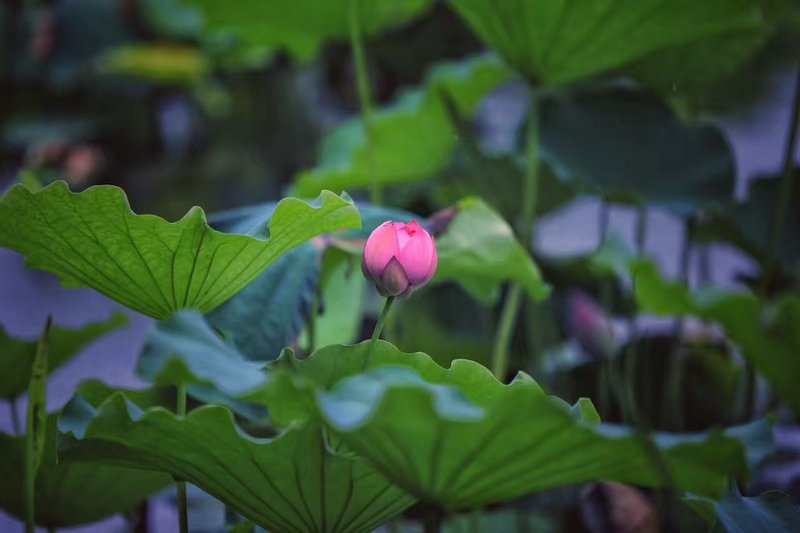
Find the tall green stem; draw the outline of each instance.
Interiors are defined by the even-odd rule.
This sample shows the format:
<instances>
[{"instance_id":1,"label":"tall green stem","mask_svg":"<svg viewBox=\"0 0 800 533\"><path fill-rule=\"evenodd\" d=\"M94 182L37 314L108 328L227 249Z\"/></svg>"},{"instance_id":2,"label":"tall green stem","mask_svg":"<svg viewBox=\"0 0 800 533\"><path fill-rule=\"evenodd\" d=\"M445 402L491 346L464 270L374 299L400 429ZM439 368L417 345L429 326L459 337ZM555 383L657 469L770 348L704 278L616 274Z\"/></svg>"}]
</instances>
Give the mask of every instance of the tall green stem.
<instances>
[{"instance_id":1,"label":"tall green stem","mask_svg":"<svg viewBox=\"0 0 800 533\"><path fill-rule=\"evenodd\" d=\"M783 171L779 191L775 201L775 210L772 224L767 265L765 276L767 284L772 275L776 265L778 250L783 233L783 227L788 213L792 192L794 169L794 153L797 142L798 128L800 121L800 68L798 68L795 83L788 137L784 152Z\"/></svg>"},{"instance_id":2,"label":"tall green stem","mask_svg":"<svg viewBox=\"0 0 800 533\"><path fill-rule=\"evenodd\" d=\"M17 408L16 397L9 400L8 405L10 412L13 430L15 435L19 435L22 433L22 429L18 411Z\"/></svg>"},{"instance_id":3,"label":"tall green stem","mask_svg":"<svg viewBox=\"0 0 800 533\"><path fill-rule=\"evenodd\" d=\"M519 237L526 249L533 249L534 224L538 193L538 103L534 93L530 100L527 135L526 152L527 163L526 176L522 193L522 200L517 230ZM518 285L513 285L508 291L501 314L493 348L492 365L492 370L496 378L502 381L508 369L508 363L511 343L522 300L522 288Z\"/></svg>"},{"instance_id":4,"label":"tall green stem","mask_svg":"<svg viewBox=\"0 0 800 533\"><path fill-rule=\"evenodd\" d=\"M53 321L49 316L38 342L33 362L31 376L27 390L28 402L26 416L24 465L25 513L25 527L26 533L35 533L35 486L37 474L44 454L47 414L46 406L47 400L48 353L49 332Z\"/></svg>"},{"instance_id":5,"label":"tall green stem","mask_svg":"<svg viewBox=\"0 0 800 533\"><path fill-rule=\"evenodd\" d=\"M375 205L381 205L383 201L382 189L379 182L375 158L374 133L372 122L372 108L363 32L361 26L360 0L349 0L349 23L351 47L355 69L357 88L361 112L361 116L367 140L367 162L371 181L370 196L371 202Z\"/></svg>"},{"instance_id":6,"label":"tall green stem","mask_svg":"<svg viewBox=\"0 0 800 533\"><path fill-rule=\"evenodd\" d=\"M383 329L385 325L386 320L390 310L395 300L395 296L390 296L386 298L386 299L381 313L372 334L371 341L372 346L379 339Z\"/></svg>"},{"instance_id":7,"label":"tall green stem","mask_svg":"<svg viewBox=\"0 0 800 533\"><path fill-rule=\"evenodd\" d=\"M683 421L683 413L681 397L681 390L683 379L683 367L684 359L682 355L682 335L685 323L685 317L679 317L674 321L672 335L672 347L668 363L668 372L665 387L665 400L662 406L662 415L667 424L672 424L671 429L678 431L682 429ZM679 280L688 286L689 271L694 229L694 218L690 218L685 225L685 234L680 261Z\"/></svg>"},{"instance_id":8,"label":"tall green stem","mask_svg":"<svg viewBox=\"0 0 800 533\"><path fill-rule=\"evenodd\" d=\"M187 490L185 481L177 481L177 496L179 512L179 529L180 533L188 533L189 529L188 525ZM187 396L185 383L180 383L177 388L177 393L176 414L181 418L186 415Z\"/></svg>"}]
</instances>

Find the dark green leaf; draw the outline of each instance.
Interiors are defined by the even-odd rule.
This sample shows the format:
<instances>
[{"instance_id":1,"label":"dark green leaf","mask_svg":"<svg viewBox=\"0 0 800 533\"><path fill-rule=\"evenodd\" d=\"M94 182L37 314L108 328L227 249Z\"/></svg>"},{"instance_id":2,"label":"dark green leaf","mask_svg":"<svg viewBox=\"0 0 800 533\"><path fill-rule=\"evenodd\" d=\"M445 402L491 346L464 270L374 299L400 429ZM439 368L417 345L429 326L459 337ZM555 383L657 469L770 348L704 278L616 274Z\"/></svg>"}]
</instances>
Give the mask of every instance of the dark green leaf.
<instances>
[{"instance_id":1,"label":"dark green leaf","mask_svg":"<svg viewBox=\"0 0 800 533\"><path fill-rule=\"evenodd\" d=\"M587 77L618 69L660 50L689 43L698 39L735 32L749 32L760 27L763 21L756 2L749 0L708 0L700 3L690 0L602 0L589 3L576 3L564 1L537 2L528 0L450 0L450 4L466 21L477 35L522 73L532 79L550 85L559 85L577 81Z\"/></svg>"},{"instance_id":2,"label":"dark green leaf","mask_svg":"<svg viewBox=\"0 0 800 533\"><path fill-rule=\"evenodd\" d=\"M95 463L59 462L56 456L56 442L58 437L55 415L48 418L43 462L37 474L35 503L36 523L42 527L53 528L71 527L94 522L117 513L127 512L151 495L172 482L170 475ZM3 481L0 485L0 508L19 518L24 517L23 476L24 438L7 435L0 433L0 477Z\"/></svg>"},{"instance_id":3,"label":"dark green leaf","mask_svg":"<svg viewBox=\"0 0 800 533\"><path fill-rule=\"evenodd\" d=\"M305 324L319 279L322 248L310 244L304 244L288 252L242 291L207 316L209 323L224 334L249 359L262 361L276 359L283 348L294 342Z\"/></svg>"},{"instance_id":4,"label":"dark green leaf","mask_svg":"<svg viewBox=\"0 0 800 533\"><path fill-rule=\"evenodd\" d=\"M32 368L37 342L17 339L10 337L0 326L0 398L12 398L21 394L25 391L30 381ZM52 327L50 331L50 342L47 371L51 373L75 356L86 346L101 336L127 324L127 317L121 313L116 313L106 322L94 323L75 329Z\"/></svg>"},{"instance_id":5,"label":"dark green leaf","mask_svg":"<svg viewBox=\"0 0 800 533\"><path fill-rule=\"evenodd\" d=\"M181 312L154 328L145 345L139 359L138 372L144 378L157 385L177 385L183 383L199 383L210 384L224 393L234 396L242 396L266 383L266 375L263 371L263 363L248 361L234 348L219 338L200 314L192 309Z\"/></svg>"},{"instance_id":6,"label":"dark green leaf","mask_svg":"<svg viewBox=\"0 0 800 533\"><path fill-rule=\"evenodd\" d=\"M486 54L464 61L437 65L427 76L423 87L407 91L388 107L376 111L372 117L373 143L372 149L378 182L382 184L406 183L429 178L445 166L458 140L442 99L442 92L447 93L462 116L471 116L485 95L510 77L509 71L495 56ZM337 191L369 187L372 183L365 130L360 119L352 119L334 130L323 139L318 167L298 175L295 187L296 194L306 196L315 194L324 189Z\"/></svg>"},{"instance_id":7,"label":"dark green leaf","mask_svg":"<svg viewBox=\"0 0 800 533\"><path fill-rule=\"evenodd\" d=\"M731 150L720 130L712 125L682 123L667 106L653 96L627 88L606 87L599 90L547 98L541 102L540 117L541 154L561 178L581 182L607 198L652 203L668 208L680 216L684 216L705 205L730 199L733 193L734 165Z\"/></svg>"},{"instance_id":8,"label":"dark green leaf","mask_svg":"<svg viewBox=\"0 0 800 533\"><path fill-rule=\"evenodd\" d=\"M800 522L800 508L796 505L783 493L776 491L772 491L753 497L743 497L739 492L734 484L726 496L718 501L691 495L682 500L707 522L715 532L739 533L749 533L759 531L773 533L790 533L797 530L797 526Z\"/></svg>"},{"instance_id":9,"label":"dark green leaf","mask_svg":"<svg viewBox=\"0 0 800 533\"><path fill-rule=\"evenodd\" d=\"M133 309L158 319L165 319L181 308L197 308L205 313L217 307L253 280L288 250L321 233L347 227L359 227L359 216L351 201L323 191L315 205L311 206L297 199L285 199L276 208L270 222L270 239L265 241L248 236L223 234L210 228L201 209L194 208L178 222L170 223L156 216L132 214L122 189L109 186L92 187L81 193L71 193L64 182L57 182L33 194L18 184L0 200L0 244L23 254L31 266L57 273L68 286L89 286Z\"/></svg>"},{"instance_id":10,"label":"dark green leaf","mask_svg":"<svg viewBox=\"0 0 800 533\"><path fill-rule=\"evenodd\" d=\"M120 393L100 404L93 416L87 411L76 414L83 422L72 426L73 434L81 440L68 443L61 455L67 460L111 460L138 467L166 471L201 488L246 518L272 531L300 532L311 531L370 531L411 504L413 499L375 472L364 462L328 439L319 427L312 425L290 429L273 438L267 439L251 437L236 426L230 411L218 406L208 406L193 411L182 419L159 407L143 412Z\"/></svg>"}]
</instances>

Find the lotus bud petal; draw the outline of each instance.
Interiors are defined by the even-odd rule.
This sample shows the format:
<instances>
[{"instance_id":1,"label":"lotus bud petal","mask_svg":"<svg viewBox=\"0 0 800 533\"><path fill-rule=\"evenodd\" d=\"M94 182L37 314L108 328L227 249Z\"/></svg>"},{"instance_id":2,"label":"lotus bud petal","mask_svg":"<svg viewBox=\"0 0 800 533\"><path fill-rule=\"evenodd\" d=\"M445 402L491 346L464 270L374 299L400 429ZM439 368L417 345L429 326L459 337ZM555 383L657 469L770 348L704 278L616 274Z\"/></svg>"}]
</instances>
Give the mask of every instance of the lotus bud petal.
<instances>
[{"instance_id":1,"label":"lotus bud petal","mask_svg":"<svg viewBox=\"0 0 800 533\"><path fill-rule=\"evenodd\" d=\"M438 262L438 258L434 240L426 230L414 220L408 224L389 221L382 224L372 232L365 245L362 263L362 270L367 278L375 284L381 294L385 296L406 296L429 281L435 273Z\"/></svg>"}]
</instances>

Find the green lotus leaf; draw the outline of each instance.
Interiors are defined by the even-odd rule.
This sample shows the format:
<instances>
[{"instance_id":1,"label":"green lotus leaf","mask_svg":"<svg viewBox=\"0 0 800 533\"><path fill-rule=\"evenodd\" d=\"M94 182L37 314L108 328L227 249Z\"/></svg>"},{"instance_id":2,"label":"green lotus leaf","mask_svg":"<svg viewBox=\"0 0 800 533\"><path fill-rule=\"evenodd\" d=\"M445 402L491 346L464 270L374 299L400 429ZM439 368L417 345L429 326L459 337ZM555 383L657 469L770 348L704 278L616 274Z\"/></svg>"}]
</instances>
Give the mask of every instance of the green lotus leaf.
<instances>
[{"instance_id":1,"label":"green lotus leaf","mask_svg":"<svg viewBox=\"0 0 800 533\"><path fill-rule=\"evenodd\" d=\"M627 428L597 423L597 413L586 399L573 408L558 398L546 395L530 377L521 373L509 386L498 382L484 366L470 361L456 359L449 369L441 368L423 353L406 354L382 340L374 345L334 346L321 349L305 361L294 361L294 372L327 391L316 398L322 416L344 441L385 475L423 501L435 503L451 510L481 506L539 491L595 480L610 480L645 486L664 486L669 478L677 489L718 497L726 491L728 476L739 477L748 475L746 451L740 440L717 430L707 434L657 434L652 438L658 451L659 464L654 464L642 438ZM301 415L300 400L284 393L269 400L275 408L284 407L284 421L290 421L288 414Z\"/></svg>"},{"instance_id":2,"label":"green lotus leaf","mask_svg":"<svg viewBox=\"0 0 800 533\"><path fill-rule=\"evenodd\" d=\"M313 206L296 199L284 199L275 209L270 221L268 241L244 235L223 234L210 228L201 209L194 208L178 222L170 223L153 215L137 215L132 212L123 191L114 186L94 186L81 193L72 193L64 182L57 182L34 193L19 185L12 188L0 201L0 245L22 253L30 266L56 273L67 286L88 286L137 311L158 319L165 319L181 308L196 308L203 312L211 311L246 286L287 251L321 233L360 225L357 210L349 199L324 191Z\"/></svg>"},{"instance_id":3,"label":"green lotus leaf","mask_svg":"<svg viewBox=\"0 0 800 533\"><path fill-rule=\"evenodd\" d=\"M299 0L288 4L279 0L182 0L185 4L196 6L202 10L206 23L206 30L228 30L248 45L262 47L270 51L286 50L298 60L312 59L326 39L343 39L348 38L350 10L353 4L358 6L361 25L365 34L373 35L389 27L400 25L413 19L422 13L432 4L432 0L383 0L379 2L364 0L330 0L323 2L312 0Z\"/></svg>"},{"instance_id":4,"label":"green lotus leaf","mask_svg":"<svg viewBox=\"0 0 800 533\"><path fill-rule=\"evenodd\" d=\"M714 532L723 531L730 533L747 533L755 531L768 531L772 533L790 533L797 530L797 525L800 521L800 507L794 504L788 496L778 491L770 491L758 496L748 497L742 496L734 484L725 497L717 501L693 495L688 496L682 500L706 521Z\"/></svg>"},{"instance_id":5,"label":"green lotus leaf","mask_svg":"<svg viewBox=\"0 0 800 533\"><path fill-rule=\"evenodd\" d=\"M202 402L226 405L237 413L251 419L261 418L266 414L263 408L249 403L241 399L249 393L262 387L267 381L263 363L248 360L233 346L224 341L209 325L201 314L194 310L184 310L156 326L149 335L138 361L138 374L154 385L187 385L187 394Z\"/></svg>"},{"instance_id":6,"label":"green lotus leaf","mask_svg":"<svg viewBox=\"0 0 800 533\"><path fill-rule=\"evenodd\" d=\"M609 199L634 203L646 202L667 208L679 216L689 215L701 207L732 199L735 177L733 154L721 130L712 124L684 122L661 100L647 93L627 87L604 86L541 99L539 115L541 155L561 179L574 182Z\"/></svg>"},{"instance_id":7,"label":"green lotus leaf","mask_svg":"<svg viewBox=\"0 0 800 533\"><path fill-rule=\"evenodd\" d=\"M461 115L471 116L485 95L510 78L510 72L494 55L485 54L462 61L437 65L428 75L422 87L407 91L388 107L377 110L372 116L373 143L372 149L377 179L383 185L406 183L426 179L445 167L458 140L455 127L449 118L442 94L446 92ZM353 119L336 128L323 139L318 166L297 176L295 187L295 194L306 196L315 194L324 189L338 191L369 187L373 182L366 135L361 119Z\"/></svg>"},{"instance_id":8,"label":"green lotus leaf","mask_svg":"<svg viewBox=\"0 0 800 533\"><path fill-rule=\"evenodd\" d=\"M512 229L504 219L478 198L469 198L457 203L455 216L446 229L436 240L439 261L435 281L456 281L476 297L484 301L493 301L497 296L501 285L506 282L513 282L521 285L533 300L544 299L549 293L549 288L543 280L537 267L523 245L517 239Z\"/></svg>"},{"instance_id":9,"label":"green lotus leaf","mask_svg":"<svg viewBox=\"0 0 800 533\"><path fill-rule=\"evenodd\" d=\"M33 361L38 340L25 340L13 338L0 326L0 398L11 399L25 392L30 381ZM98 338L127 324L127 317L122 313L114 313L107 321L88 324L80 328L73 329L58 327L50 327L47 369L51 374L79 353L85 347Z\"/></svg>"},{"instance_id":10,"label":"green lotus leaf","mask_svg":"<svg viewBox=\"0 0 800 533\"><path fill-rule=\"evenodd\" d=\"M636 297L643 311L658 315L678 316L689 315L720 324L731 341L738 346L742 354L769 382L780 397L791 405L796 412L800 412L800 390L797 386L796 376L800 375L800 314L800 297L786 294L775 302L762 301L751 293L712 288L691 291L682 283L665 280L655 265L647 261L637 261L630 267L634 275Z\"/></svg>"},{"instance_id":11,"label":"green lotus leaf","mask_svg":"<svg viewBox=\"0 0 800 533\"><path fill-rule=\"evenodd\" d=\"M46 528L59 528L91 523L112 515L129 511L156 492L172 483L172 478L167 474L96 463L58 462L56 456L56 444L58 436L55 414L48 417L43 460L35 480L35 523ZM0 433L0 477L3 481L0 485L0 508L20 519L24 517L23 463L25 445L23 436L13 436Z\"/></svg>"},{"instance_id":12,"label":"green lotus leaf","mask_svg":"<svg viewBox=\"0 0 800 533\"><path fill-rule=\"evenodd\" d=\"M531 79L547 85L562 85L625 67L658 51L690 43L703 38L740 32L748 33L762 26L764 22L755 0L709 0L702 2L687 0L601 0L590 3L576 3L563 0L544 2L529 0L449 0L450 4L482 40L499 53L513 66Z\"/></svg>"},{"instance_id":13,"label":"green lotus leaf","mask_svg":"<svg viewBox=\"0 0 800 533\"><path fill-rule=\"evenodd\" d=\"M413 498L389 482L360 459L326 436L324 430L313 424L291 428L272 438L258 438L247 435L235 423L231 411L219 406L208 406L196 409L182 419L161 408L141 410L121 393L116 393L97 406L96 411L86 407L86 402L77 397L68 405L69 428L75 439L64 443L60 454L63 460L114 461L123 464L168 472L201 488L249 520L271 531L302 532L355 532L370 531L414 502Z\"/></svg>"}]
</instances>

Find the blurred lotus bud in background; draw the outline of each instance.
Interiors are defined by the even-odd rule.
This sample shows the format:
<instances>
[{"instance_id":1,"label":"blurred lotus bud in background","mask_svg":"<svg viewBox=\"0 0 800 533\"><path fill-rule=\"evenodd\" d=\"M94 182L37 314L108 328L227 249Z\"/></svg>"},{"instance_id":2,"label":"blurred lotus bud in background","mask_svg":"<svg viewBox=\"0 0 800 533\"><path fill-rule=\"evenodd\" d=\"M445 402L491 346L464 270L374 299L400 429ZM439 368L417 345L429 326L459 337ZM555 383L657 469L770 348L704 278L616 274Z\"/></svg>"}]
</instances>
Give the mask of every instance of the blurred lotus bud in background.
<instances>
[{"instance_id":1,"label":"blurred lotus bud in background","mask_svg":"<svg viewBox=\"0 0 800 533\"><path fill-rule=\"evenodd\" d=\"M599 361L604 360L612 356L616 346L611 319L599 305L590 297L584 293L575 291L569 294L567 301L567 327L569 335L575 338L586 354Z\"/></svg>"}]
</instances>

